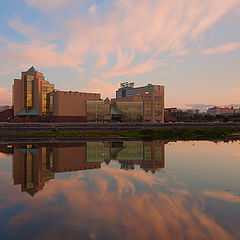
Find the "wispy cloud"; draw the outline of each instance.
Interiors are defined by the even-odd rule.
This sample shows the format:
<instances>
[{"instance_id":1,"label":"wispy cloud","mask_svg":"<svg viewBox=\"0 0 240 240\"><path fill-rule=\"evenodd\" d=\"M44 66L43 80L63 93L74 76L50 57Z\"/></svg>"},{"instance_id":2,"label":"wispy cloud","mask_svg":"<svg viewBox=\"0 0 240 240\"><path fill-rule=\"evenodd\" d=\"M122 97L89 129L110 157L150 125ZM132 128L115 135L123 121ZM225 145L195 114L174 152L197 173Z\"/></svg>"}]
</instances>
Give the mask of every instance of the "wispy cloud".
<instances>
[{"instance_id":1,"label":"wispy cloud","mask_svg":"<svg viewBox=\"0 0 240 240\"><path fill-rule=\"evenodd\" d=\"M240 197L229 192L224 191L220 192L216 191L203 191L202 193L207 196L210 197L218 199L229 202L235 202L239 203L240 201Z\"/></svg>"},{"instance_id":2,"label":"wispy cloud","mask_svg":"<svg viewBox=\"0 0 240 240\"><path fill-rule=\"evenodd\" d=\"M104 79L105 78L108 78L120 76L125 76L130 77L142 74L144 74L153 70L156 68L162 67L166 64L161 61L157 61L149 60L147 62L135 65L136 66L130 66L127 64L123 66L121 66L117 65L107 72L102 75Z\"/></svg>"},{"instance_id":3,"label":"wispy cloud","mask_svg":"<svg viewBox=\"0 0 240 240\"><path fill-rule=\"evenodd\" d=\"M223 1L225 0L218 0L212 1L207 0L204 0L200 1L194 1L190 3L195 7L191 10L194 10L196 15L196 12L198 12L198 15L201 16L198 23L192 32L193 37L197 37L213 26L216 22L220 20L226 13L227 12L233 9L235 8L233 7L239 6L239 1L233 0Z\"/></svg>"},{"instance_id":4,"label":"wispy cloud","mask_svg":"<svg viewBox=\"0 0 240 240\"><path fill-rule=\"evenodd\" d=\"M44 11L49 20L49 24L53 24L59 32L52 33L48 31L44 32L39 31L39 26L13 21L9 23L12 28L26 36L26 43L13 42L8 40L4 42L4 48L0 49L2 58L6 59L6 63L16 65L19 60L26 64L35 64L39 66L66 66L81 71L85 68L81 64L90 68L104 78L123 76L131 77L140 74L144 74L163 67L162 59L166 60L166 68L174 64L167 59L175 59L191 53L191 46L198 47L199 41L202 41L203 34L225 15L235 8L240 5L239 0L197 0L193 1L185 0L165 0L159 1L151 0L127 1L117 0L113 2L109 0L103 2L110 8L106 9L101 8L94 0L90 6L88 1L65 0L51 1L24 0L27 5ZM209 49L203 50L203 54L231 51L239 47L238 42ZM59 16L59 11L68 9L69 13ZM85 9L84 15L79 9ZM49 29L45 26L40 29Z\"/></svg>"},{"instance_id":5,"label":"wispy cloud","mask_svg":"<svg viewBox=\"0 0 240 240\"><path fill-rule=\"evenodd\" d=\"M18 43L9 41L8 43L0 54L0 58L5 59L5 62L9 65L13 65L18 68L18 66L23 64L28 65L35 65L41 67L67 66L71 68L75 69L79 71L83 71L80 65L83 63L83 60L75 55L67 54L64 52L60 52L56 51L57 46L53 43L49 43L45 41L37 40L30 41L32 42L21 44L23 43ZM21 59L21 62L18 60ZM1 73L1 67L0 70Z\"/></svg>"},{"instance_id":6,"label":"wispy cloud","mask_svg":"<svg viewBox=\"0 0 240 240\"><path fill-rule=\"evenodd\" d=\"M177 185L170 188L163 177L154 177L149 174L142 172L132 172L115 169L102 168L101 173L96 172L92 174L77 173L69 179L56 179L48 183L44 190L39 192L33 201L28 199L24 200L25 208L13 216L8 223L8 227L18 226L18 224L26 224L32 221L40 226L46 222L46 216L50 211L55 221L49 221L47 231L41 231L37 238L41 239L62 238L62 236L69 236L69 230L74 239L81 234L93 239L97 239L101 238L110 239L117 235L124 235L124 239L149 239L149 235L159 239L177 239L181 240L186 239L186 235L190 239L232 239L232 236L238 236L238 228L230 224L219 224L215 215L208 211L202 211L208 202L203 198L201 194L192 193L186 189L182 189ZM26 195L4 188L0 188L0 193L9 196L6 192L9 191L11 198L5 203L1 204L2 210L16 206L23 202L21 196ZM204 192L205 195L215 196L215 193L208 192ZM235 196L230 195L223 198L230 199ZM52 202L57 202L58 207L53 206ZM92 227L85 227L86 223L90 223ZM66 232L66 223L70 223ZM16 234L20 228L16 228ZM103 234L104 228L108 228ZM61 191L61 198L58 196ZM131 229L138 229L136 232ZM91 184L91 189L89 186L89 181ZM59 233L59 228L62 229ZM94 188L95 191L90 190Z\"/></svg>"},{"instance_id":7,"label":"wispy cloud","mask_svg":"<svg viewBox=\"0 0 240 240\"><path fill-rule=\"evenodd\" d=\"M118 89L120 85L119 83L115 84L112 84L96 78L93 78L88 84L83 91L85 91L97 93L101 93L102 98L105 99L106 97L113 98L115 93L116 89ZM80 90L81 92L81 89Z\"/></svg>"},{"instance_id":8,"label":"wispy cloud","mask_svg":"<svg viewBox=\"0 0 240 240\"><path fill-rule=\"evenodd\" d=\"M236 88L232 90L235 92L240 92L240 88Z\"/></svg>"},{"instance_id":9,"label":"wispy cloud","mask_svg":"<svg viewBox=\"0 0 240 240\"><path fill-rule=\"evenodd\" d=\"M220 45L210 48L205 49L201 52L205 55L219 54L223 54L226 53L231 52L240 48L240 42L231 42L233 43L228 43L221 45Z\"/></svg>"}]
</instances>

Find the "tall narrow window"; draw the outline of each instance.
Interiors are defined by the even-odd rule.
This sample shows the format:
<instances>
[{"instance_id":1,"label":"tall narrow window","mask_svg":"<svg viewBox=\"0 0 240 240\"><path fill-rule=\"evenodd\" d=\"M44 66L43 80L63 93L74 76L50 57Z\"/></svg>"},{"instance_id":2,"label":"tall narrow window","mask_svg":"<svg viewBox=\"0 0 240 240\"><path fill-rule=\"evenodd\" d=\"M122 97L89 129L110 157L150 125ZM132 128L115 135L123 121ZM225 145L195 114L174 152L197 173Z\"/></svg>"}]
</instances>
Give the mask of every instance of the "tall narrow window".
<instances>
[{"instance_id":1,"label":"tall narrow window","mask_svg":"<svg viewBox=\"0 0 240 240\"><path fill-rule=\"evenodd\" d=\"M33 107L33 84L34 76L29 75L25 75L27 76L24 76L24 93L25 107L26 111L28 111L32 109Z\"/></svg>"}]
</instances>

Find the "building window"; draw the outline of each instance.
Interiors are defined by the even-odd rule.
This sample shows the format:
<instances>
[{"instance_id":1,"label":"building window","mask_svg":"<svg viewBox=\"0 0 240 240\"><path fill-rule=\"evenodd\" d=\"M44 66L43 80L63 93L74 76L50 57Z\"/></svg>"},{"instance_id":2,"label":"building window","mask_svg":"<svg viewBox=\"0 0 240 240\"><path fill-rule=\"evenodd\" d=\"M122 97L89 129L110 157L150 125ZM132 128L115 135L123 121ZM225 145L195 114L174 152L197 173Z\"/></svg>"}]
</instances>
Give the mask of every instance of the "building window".
<instances>
[{"instance_id":1,"label":"building window","mask_svg":"<svg viewBox=\"0 0 240 240\"><path fill-rule=\"evenodd\" d=\"M126 97L126 90L124 88L122 91L122 97Z\"/></svg>"},{"instance_id":2,"label":"building window","mask_svg":"<svg viewBox=\"0 0 240 240\"><path fill-rule=\"evenodd\" d=\"M147 100L148 101L144 101L144 116L151 116L151 101Z\"/></svg>"},{"instance_id":3,"label":"building window","mask_svg":"<svg viewBox=\"0 0 240 240\"><path fill-rule=\"evenodd\" d=\"M25 98L24 96L25 103L25 107L26 111L28 111L33 108L33 84L34 76L29 75L25 75L27 76L24 76L24 92Z\"/></svg>"},{"instance_id":4,"label":"building window","mask_svg":"<svg viewBox=\"0 0 240 240\"><path fill-rule=\"evenodd\" d=\"M42 83L41 91L42 93L42 113L45 114L46 114L47 110L47 94L53 91L54 89L54 84L44 83ZM53 112L53 103L53 99L50 98L53 96L50 96L49 109L50 112ZM51 102L52 100L52 104ZM52 110L50 110L51 108Z\"/></svg>"},{"instance_id":5,"label":"building window","mask_svg":"<svg viewBox=\"0 0 240 240\"><path fill-rule=\"evenodd\" d=\"M162 114L162 102L160 98L158 97L156 97L155 100L155 116L161 116Z\"/></svg>"},{"instance_id":6,"label":"building window","mask_svg":"<svg viewBox=\"0 0 240 240\"><path fill-rule=\"evenodd\" d=\"M100 100L90 100L88 101L87 102L87 120L90 121L102 121L104 120L104 116L108 115L109 111L109 104L105 104L104 101Z\"/></svg>"},{"instance_id":7,"label":"building window","mask_svg":"<svg viewBox=\"0 0 240 240\"><path fill-rule=\"evenodd\" d=\"M144 161L151 161L152 159L152 150L151 146L145 146L144 149Z\"/></svg>"},{"instance_id":8,"label":"building window","mask_svg":"<svg viewBox=\"0 0 240 240\"><path fill-rule=\"evenodd\" d=\"M127 102L123 101L125 102L117 102L117 108L124 113L124 121L129 122L141 122L143 118L143 103L142 101L136 102L138 101L133 102L125 101Z\"/></svg>"}]
</instances>

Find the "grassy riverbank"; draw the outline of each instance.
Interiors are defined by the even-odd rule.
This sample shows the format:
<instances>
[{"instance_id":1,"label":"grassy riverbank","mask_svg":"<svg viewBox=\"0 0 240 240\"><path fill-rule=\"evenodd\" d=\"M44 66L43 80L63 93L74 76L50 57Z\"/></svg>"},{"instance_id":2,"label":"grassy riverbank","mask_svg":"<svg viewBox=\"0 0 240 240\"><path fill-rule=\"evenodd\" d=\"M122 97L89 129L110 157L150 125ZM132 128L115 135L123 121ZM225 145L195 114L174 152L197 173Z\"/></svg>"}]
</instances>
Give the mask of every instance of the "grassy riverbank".
<instances>
[{"instance_id":1,"label":"grassy riverbank","mask_svg":"<svg viewBox=\"0 0 240 240\"><path fill-rule=\"evenodd\" d=\"M214 140L231 138L235 136L240 136L239 130L233 127L222 127L224 128L212 127L170 127L168 128L147 129L139 130L134 130L118 132L107 132L109 131L101 132L62 132L56 131L46 132L24 133L17 133L12 135L19 136L27 136L32 137L30 136L38 137L36 136L42 137L46 136L47 137L60 137L64 138L79 137L100 137L98 138L105 137L117 137L137 139L155 140L159 139L160 140Z\"/></svg>"},{"instance_id":2,"label":"grassy riverbank","mask_svg":"<svg viewBox=\"0 0 240 240\"><path fill-rule=\"evenodd\" d=\"M186 128L183 127L179 128L175 128L153 129L148 129L137 131L131 131L124 133L121 134L121 136L133 138L149 139L170 140L174 139L175 140L207 140L222 139L229 138L237 134L238 131L234 128L220 128L198 127L188 127Z\"/></svg>"}]
</instances>

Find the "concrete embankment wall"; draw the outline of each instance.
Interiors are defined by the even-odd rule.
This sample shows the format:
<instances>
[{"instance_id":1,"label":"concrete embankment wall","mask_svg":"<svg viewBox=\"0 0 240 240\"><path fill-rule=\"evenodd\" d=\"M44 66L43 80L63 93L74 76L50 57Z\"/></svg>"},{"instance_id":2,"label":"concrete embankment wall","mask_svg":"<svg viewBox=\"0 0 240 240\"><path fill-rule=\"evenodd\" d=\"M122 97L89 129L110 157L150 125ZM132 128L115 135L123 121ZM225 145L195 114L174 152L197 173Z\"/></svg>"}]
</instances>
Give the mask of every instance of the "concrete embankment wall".
<instances>
[{"instance_id":1,"label":"concrete embankment wall","mask_svg":"<svg viewBox=\"0 0 240 240\"><path fill-rule=\"evenodd\" d=\"M103 124L99 123L0 123L0 136L12 133L22 133L27 132L31 133L38 132L48 132L52 131L67 132L106 132L125 131L143 129L169 128L170 127L174 128L183 127L229 127L240 128L240 123L192 123L187 122L187 123L139 123L107 123Z\"/></svg>"}]
</instances>

